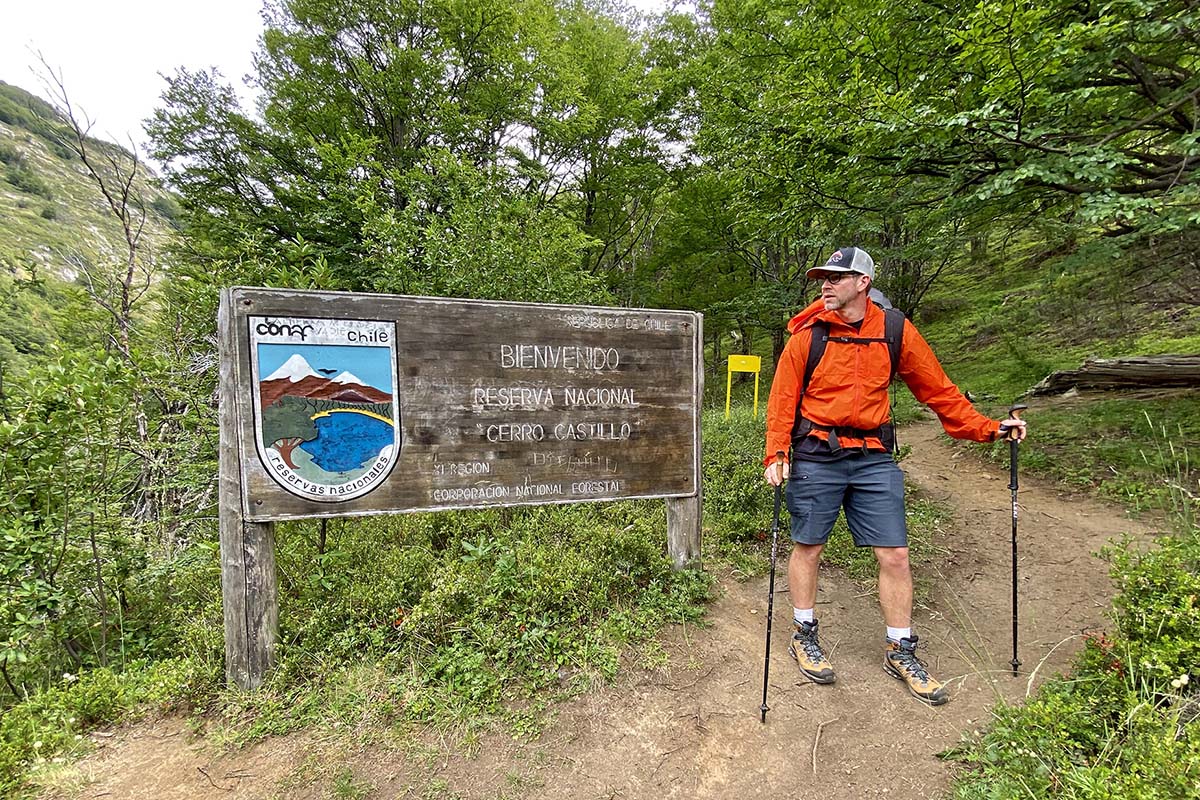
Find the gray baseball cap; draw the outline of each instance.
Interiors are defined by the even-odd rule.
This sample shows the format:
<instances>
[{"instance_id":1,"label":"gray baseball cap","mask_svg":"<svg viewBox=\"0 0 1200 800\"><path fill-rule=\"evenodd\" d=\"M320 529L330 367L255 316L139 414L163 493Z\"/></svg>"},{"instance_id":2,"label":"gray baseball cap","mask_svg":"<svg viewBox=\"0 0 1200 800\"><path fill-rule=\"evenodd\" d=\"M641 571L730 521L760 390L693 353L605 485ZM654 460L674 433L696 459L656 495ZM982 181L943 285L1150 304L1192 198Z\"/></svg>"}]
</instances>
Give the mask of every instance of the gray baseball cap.
<instances>
[{"instance_id":1,"label":"gray baseball cap","mask_svg":"<svg viewBox=\"0 0 1200 800\"><path fill-rule=\"evenodd\" d=\"M874 279L875 264L872 258L865 250L855 247L841 247L831 254L823 266L810 268L806 273L807 278L813 279L814 273L835 272L858 272Z\"/></svg>"}]
</instances>

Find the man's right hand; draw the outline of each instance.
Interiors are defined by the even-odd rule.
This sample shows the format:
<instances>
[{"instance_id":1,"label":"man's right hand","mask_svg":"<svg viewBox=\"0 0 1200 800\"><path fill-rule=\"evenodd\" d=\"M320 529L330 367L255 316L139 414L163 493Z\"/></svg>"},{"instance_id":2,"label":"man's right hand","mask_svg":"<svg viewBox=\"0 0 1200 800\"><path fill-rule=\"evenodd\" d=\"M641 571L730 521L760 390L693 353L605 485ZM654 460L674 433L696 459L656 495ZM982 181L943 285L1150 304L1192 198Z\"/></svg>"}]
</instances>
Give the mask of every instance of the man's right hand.
<instances>
[{"instance_id":1,"label":"man's right hand","mask_svg":"<svg viewBox=\"0 0 1200 800\"><path fill-rule=\"evenodd\" d=\"M774 462L765 468L764 473L764 478L766 482L775 487L782 485L786 480L789 473L789 462L784 460Z\"/></svg>"}]
</instances>

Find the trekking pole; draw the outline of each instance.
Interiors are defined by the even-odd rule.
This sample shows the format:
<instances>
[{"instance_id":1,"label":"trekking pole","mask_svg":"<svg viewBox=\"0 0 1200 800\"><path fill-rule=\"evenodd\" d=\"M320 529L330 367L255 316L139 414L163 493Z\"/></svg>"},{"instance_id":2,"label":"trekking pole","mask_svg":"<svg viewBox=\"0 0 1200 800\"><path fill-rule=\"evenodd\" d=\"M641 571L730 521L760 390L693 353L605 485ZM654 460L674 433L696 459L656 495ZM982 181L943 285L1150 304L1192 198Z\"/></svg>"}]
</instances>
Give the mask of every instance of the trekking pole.
<instances>
[{"instance_id":1,"label":"trekking pole","mask_svg":"<svg viewBox=\"0 0 1200 800\"><path fill-rule=\"evenodd\" d=\"M1012 558L1012 638L1013 656L1010 662L1012 673L1015 677L1021 664L1018 658L1018 612L1017 601L1018 597L1017 574L1018 565L1017 552L1018 496L1018 460L1019 442L1015 430L1008 430L1010 449L1010 483L1012 515L1012 536L1011 540ZM1026 409L1027 405L1014 405L1008 411L1009 418L1020 419L1020 413Z\"/></svg>"},{"instance_id":2,"label":"trekking pole","mask_svg":"<svg viewBox=\"0 0 1200 800\"><path fill-rule=\"evenodd\" d=\"M773 614L774 583L775 579L777 550L777 541L780 524L780 518L783 481L775 487L774 500L774 510L772 530L768 609L766 624L766 638L762 702L760 706L761 718L760 722L764 724L768 709L767 698L769 672L769 663ZM785 460L785 453L778 451L775 464L781 468Z\"/></svg>"}]
</instances>

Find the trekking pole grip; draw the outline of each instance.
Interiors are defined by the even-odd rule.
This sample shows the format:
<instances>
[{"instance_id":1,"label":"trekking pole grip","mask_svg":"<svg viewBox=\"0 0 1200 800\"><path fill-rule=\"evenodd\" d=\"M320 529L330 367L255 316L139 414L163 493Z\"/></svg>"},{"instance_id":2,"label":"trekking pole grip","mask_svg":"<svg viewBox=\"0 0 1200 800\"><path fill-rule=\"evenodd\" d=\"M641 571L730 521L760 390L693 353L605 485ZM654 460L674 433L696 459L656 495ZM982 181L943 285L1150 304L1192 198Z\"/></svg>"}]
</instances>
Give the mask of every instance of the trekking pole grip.
<instances>
[{"instance_id":1,"label":"trekking pole grip","mask_svg":"<svg viewBox=\"0 0 1200 800\"><path fill-rule=\"evenodd\" d=\"M1019 442L1015 429L1010 428L1006 433L1010 446L1010 489L1015 491L1018 487L1018 478L1017 469ZM1029 407L1023 404L1015 404L1009 408L1008 413L1009 418L1016 419L1021 419L1021 413Z\"/></svg>"}]
</instances>

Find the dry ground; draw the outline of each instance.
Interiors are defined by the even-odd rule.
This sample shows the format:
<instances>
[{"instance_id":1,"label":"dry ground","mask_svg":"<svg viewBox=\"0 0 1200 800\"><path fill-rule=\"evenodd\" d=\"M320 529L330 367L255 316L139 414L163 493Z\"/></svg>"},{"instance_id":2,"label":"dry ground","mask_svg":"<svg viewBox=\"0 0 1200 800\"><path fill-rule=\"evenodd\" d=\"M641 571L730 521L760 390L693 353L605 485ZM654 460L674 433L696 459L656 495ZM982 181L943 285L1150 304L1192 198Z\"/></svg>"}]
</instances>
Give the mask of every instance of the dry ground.
<instances>
[{"instance_id":1,"label":"dry ground","mask_svg":"<svg viewBox=\"0 0 1200 800\"><path fill-rule=\"evenodd\" d=\"M917 702L882 670L882 625L875 597L834 571L823 571L818 607L824 642L839 675L835 686L817 686L801 680L786 652L791 606L785 593L776 595L767 723L760 722L767 578L723 582L724 596L710 608L707 627L681 627L668 632L663 666L628 670L616 683L563 704L538 739L523 743L500 731L466 745L430 737L398 746L360 743L345 735L322 739L315 733L286 736L222 754L179 719L164 719L97 736L98 749L67 772L46 796L84 798L444 798L615 799L818 797L828 800L875 797L937 797L948 788L955 767L936 755L987 724L989 707L999 699L1018 700L1051 673L1065 669L1086 631L1105 627L1111 589L1105 565L1093 555L1103 544L1125 532L1148 538L1152 527L1094 501L1063 497L1054 489L1022 476L1020 532L1020 676L1011 675L1011 524L1007 472L939 441L937 425L925 422L906 429L904 440L915 448L903 465L910 482L955 511L937 543L947 554L917 577L931 584L928 603L917 609L916 626L933 673L953 686L950 704L934 709Z\"/></svg>"}]
</instances>

